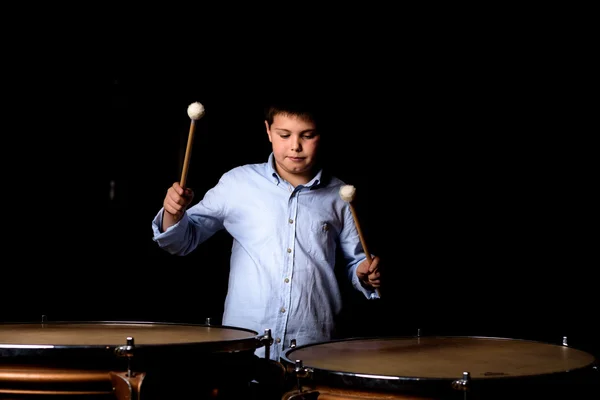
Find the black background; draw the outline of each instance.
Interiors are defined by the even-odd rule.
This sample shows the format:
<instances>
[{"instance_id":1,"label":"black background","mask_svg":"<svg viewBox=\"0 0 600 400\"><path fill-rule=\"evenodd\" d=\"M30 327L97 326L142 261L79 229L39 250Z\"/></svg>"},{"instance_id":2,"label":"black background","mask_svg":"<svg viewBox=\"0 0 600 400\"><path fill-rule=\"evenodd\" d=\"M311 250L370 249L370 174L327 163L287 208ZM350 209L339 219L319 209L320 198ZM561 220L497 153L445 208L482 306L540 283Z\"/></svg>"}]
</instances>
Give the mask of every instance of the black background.
<instances>
[{"instance_id":1,"label":"black background","mask_svg":"<svg viewBox=\"0 0 600 400\"><path fill-rule=\"evenodd\" d=\"M191 102L201 101L208 111L197 127L188 179L198 198L228 169L239 164L265 161L270 149L261 115L262 100L272 92L316 93L331 104L330 162L337 176L357 187L357 207L371 252L381 255L386 268L381 300L371 303L347 291L342 327L346 336L412 335L416 333L500 336L560 342L567 335L570 343L597 354L596 208L597 164L592 145L592 115L585 55L546 31L543 41L534 35L505 42L506 37L467 35L390 37L384 42L367 38L360 42L327 42L318 52L309 46L278 47L274 43L252 46L242 40L201 50L112 37L93 51L48 47L25 62L12 59L4 76L4 229L0 321L36 321L46 314L50 320L126 320L202 322L208 317L219 320L227 287L229 236L220 234L186 258L171 257L154 245L150 225L169 185L179 178L190 124L186 109ZM110 181L115 182L115 198L109 199Z\"/></svg>"}]
</instances>

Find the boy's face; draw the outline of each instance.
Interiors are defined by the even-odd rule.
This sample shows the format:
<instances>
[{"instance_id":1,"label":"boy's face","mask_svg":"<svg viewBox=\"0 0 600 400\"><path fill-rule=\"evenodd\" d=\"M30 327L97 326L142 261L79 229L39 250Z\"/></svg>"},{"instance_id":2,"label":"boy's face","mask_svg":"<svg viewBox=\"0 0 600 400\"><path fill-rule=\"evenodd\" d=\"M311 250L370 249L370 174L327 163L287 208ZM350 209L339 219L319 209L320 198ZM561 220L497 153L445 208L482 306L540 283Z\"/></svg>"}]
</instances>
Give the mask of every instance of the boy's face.
<instances>
[{"instance_id":1,"label":"boy's face","mask_svg":"<svg viewBox=\"0 0 600 400\"><path fill-rule=\"evenodd\" d=\"M299 183L307 183L312 178L313 172L312 170L316 163L317 151L319 146L320 136L317 132L315 124L291 115L283 114L279 114L274 117L271 127L265 120L266 129L269 139L272 145L277 171L284 179L295 185Z\"/></svg>"}]
</instances>

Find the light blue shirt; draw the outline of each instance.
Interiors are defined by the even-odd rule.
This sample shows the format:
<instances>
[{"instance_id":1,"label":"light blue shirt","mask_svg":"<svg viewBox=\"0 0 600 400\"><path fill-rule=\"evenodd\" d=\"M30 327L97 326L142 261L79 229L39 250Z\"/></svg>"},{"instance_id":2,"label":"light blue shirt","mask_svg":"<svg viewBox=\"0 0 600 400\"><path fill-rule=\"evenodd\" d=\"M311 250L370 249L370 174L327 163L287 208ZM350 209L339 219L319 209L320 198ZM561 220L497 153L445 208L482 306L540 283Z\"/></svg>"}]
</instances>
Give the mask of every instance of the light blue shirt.
<instances>
[{"instance_id":1,"label":"light blue shirt","mask_svg":"<svg viewBox=\"0 0 600 400\"><path fill-rule=\"evenodd\" d=\"M334 271L336 251L341 250L347 275L352 285L369 299L378 299L377 293L362 286L356 274L356 268L365 258L349 204L340 197L339 189L345 183L334 177L327 179L321 170L308 184L294 187L280 177L273 168L274 157L272 153L267 162L236 167L222 175L216 186L207 191L203 199L189 208L179 222L162 233L160 229L164 208L159 211L152 222L153 238L161 248L174 255L186 255L217 232L225 228L233 238L228 287L222 320L223 325L249 329L261 334L270 328L274 341L270 349L271 359L278 361L290 345L290 340L295 339L297 346L331 340L335 330L334 321L342 309L340 288ZM262 347L255 352L259 356L264 356L266 350Z\"/></svg>"}]
</instances>

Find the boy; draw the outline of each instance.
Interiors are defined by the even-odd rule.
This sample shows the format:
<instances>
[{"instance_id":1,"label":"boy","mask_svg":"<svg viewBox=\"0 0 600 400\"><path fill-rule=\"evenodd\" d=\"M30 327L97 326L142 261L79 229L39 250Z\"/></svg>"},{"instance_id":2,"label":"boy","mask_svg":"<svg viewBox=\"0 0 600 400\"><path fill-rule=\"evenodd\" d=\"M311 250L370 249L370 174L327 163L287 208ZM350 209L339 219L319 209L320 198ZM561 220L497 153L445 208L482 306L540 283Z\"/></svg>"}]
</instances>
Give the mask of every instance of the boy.
<instances>
[{"instance_id":1,"label":"boy","mask_svg":"<svg viewBox=\"0 0 600 400\"><path fill-rule=\"evenodd\" d=\"M300 104L273 104L265 109L265 127L272 149L267 162L236 167L222 175L217 185L207 191L203 199L190 207L194 194L190 188L183 188L176 182L167 191L162 207L152 221L153 238L160 247L172 254L186 255L223 228L233 237L228 288L222 321L223 325L250 329L260 334L270 328L274 342L270 350L270 358L278 362L294 338L298 346L331 340L335 331L335 319L342 309L340 288L334 270L337 252L342 255L348 278L355 289L363 293L367 299L378 299L376 288L380 287L379 257L374 256L370 265L366 259L349 206L338 194L344 182L327 174L320 164L321 135L317 112ZM262 357L266 350L260 347L255 354Z\"/></svg>"}]
</instances>

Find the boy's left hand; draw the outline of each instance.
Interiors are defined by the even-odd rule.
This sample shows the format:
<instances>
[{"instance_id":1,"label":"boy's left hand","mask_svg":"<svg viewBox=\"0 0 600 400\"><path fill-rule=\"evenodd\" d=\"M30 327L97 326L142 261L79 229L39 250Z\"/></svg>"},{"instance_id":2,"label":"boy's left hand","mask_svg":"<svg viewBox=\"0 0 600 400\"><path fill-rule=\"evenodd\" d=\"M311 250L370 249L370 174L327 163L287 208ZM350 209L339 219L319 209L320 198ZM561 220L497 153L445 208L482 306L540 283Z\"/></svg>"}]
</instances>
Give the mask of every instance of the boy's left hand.
<instances>
[{"instance_id":1,"label":"boy's left hand","mask_svg":"<svg viewBox=\"0 0 600 400\"><path fill-rule=\"evenodd\" d=\"M356 272L359 278L365 285L370 286L374 288L379 288L381 285L379 267L380 258L377 256L373 256L371 262L371 263L366 259L362 262L359 265Z\"/></svg>"}]
</instances>

